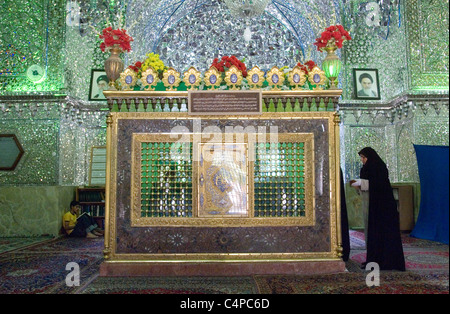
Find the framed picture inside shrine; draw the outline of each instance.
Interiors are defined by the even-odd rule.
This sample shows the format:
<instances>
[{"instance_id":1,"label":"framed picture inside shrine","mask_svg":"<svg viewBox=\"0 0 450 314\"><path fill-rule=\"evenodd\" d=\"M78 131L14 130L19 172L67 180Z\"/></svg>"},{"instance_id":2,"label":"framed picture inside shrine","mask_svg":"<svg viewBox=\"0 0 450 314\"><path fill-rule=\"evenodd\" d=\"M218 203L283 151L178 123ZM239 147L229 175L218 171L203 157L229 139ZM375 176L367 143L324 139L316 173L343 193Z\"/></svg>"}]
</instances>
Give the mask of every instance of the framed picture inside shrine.
<instances>
[{"instance_id":1,"label":"framed picture inside shrine","mask_svg":"<svg viewBox=\"0 0 450 314\"><path fill-rule=\"evenodd\" d=\"M354 93L355 99L380 100L380 93L378 73L378 69L353 69L354 89Z\"/></svg>"},{"instance_id":2,"label":"framed picture inside shrine","mask_svg":"<svg viewBox=\"0 0 450 314\"><path fill-rule=\"evenodd\" d=\"M107 90L108 88L108 84L109 80L108 79L105 71L100 69L92 69L91 71L91 75L89 93L89 98L87 98L91 101L104 101L107 99L106 98L103 94L103 90Z\"/></svg>"}]
</instances>

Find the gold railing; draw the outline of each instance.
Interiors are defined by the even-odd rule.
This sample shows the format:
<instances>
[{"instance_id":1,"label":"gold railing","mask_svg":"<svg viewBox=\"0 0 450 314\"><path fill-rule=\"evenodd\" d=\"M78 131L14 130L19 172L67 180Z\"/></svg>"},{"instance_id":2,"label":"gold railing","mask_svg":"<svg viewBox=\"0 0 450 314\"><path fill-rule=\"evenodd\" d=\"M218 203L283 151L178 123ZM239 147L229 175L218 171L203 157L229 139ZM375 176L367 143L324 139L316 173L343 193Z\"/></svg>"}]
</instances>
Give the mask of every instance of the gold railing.
<instances>
[{"instance_id":1,"label":"gold railing","mask_svg":"<svg viewBox=\"0 0 450 314\"><path fill-rule=\"evenodd\" d=\"M156 112L181 112L188 111L188 91L103 91L107 101L109 110L115 112L119 111ZM336 111L339 99L343 90L298 90L266 91L262 90L262 97L263 101L262 106L262 112L290 112L323 111Z\"/></svg>"}]
</instances>

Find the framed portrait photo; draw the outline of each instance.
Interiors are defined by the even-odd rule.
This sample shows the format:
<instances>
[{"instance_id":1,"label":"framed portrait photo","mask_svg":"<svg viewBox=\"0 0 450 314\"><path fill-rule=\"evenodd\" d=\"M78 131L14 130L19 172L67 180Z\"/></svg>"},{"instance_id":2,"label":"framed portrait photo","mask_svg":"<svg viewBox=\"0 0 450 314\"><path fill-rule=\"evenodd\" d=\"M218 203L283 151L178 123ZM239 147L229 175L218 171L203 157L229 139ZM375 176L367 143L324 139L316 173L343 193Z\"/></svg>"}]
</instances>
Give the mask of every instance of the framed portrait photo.
<instances>
[{"instance_id":1,"label":"framed portrait photo","mask_svg":"<svg viewBox=\"0 0 450 314\"><path fill-rule=\"evenodd\" d=\"M91 72L90 86L89 91L89 95L88 99L91 101L104 101L107 99L106 98L103 94L103 90L107 90L109 81L107 77L106 72L102 69L92 69Z\"/></svg>"},{"instance_id":2,"label":"framed portrait photo","mask_svg":"<svg viewBox=\"0 0 450 314\"><path fill-rule=\"evenodd\" d=\"M380 100L380 93L378 73L378 69L353 69L354 89L354 93L355 99Z\"/></svg>"}]
</instances>

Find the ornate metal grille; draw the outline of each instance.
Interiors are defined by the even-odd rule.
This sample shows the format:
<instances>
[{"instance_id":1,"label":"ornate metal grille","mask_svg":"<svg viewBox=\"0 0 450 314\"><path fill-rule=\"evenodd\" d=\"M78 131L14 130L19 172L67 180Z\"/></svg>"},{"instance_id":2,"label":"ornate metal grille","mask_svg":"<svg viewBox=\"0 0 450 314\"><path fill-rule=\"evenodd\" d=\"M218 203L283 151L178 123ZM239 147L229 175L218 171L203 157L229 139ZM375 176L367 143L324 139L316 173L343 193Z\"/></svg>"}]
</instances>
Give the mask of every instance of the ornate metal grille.
<instances>
[{"instance_id":1,"label":"ornate metal grille","mask_svg":"<svg viewBox=\"0 0 450 314\"><path fill-rule=\"evenodd\" d=\"M192 143L183 143L177 146L172 143L165 142L153 143L145 142L141 144L141 217L192 217ZM183 152L189 152L189 156L183 156Z\"/></svg>"},{"instance_id":2,"label":"ornate metal grille","mask_svg":"<svg viewBox=\"0 0 450 314\"><path fill-rule=\"evenodd\" d=\"M254 188L255 194L254 217L301 217L305 216L305 173L304 142L294 143L281 142L276 144L264 143L257 144L256 159L254 167Z\"/></svg>"}]
</instances>

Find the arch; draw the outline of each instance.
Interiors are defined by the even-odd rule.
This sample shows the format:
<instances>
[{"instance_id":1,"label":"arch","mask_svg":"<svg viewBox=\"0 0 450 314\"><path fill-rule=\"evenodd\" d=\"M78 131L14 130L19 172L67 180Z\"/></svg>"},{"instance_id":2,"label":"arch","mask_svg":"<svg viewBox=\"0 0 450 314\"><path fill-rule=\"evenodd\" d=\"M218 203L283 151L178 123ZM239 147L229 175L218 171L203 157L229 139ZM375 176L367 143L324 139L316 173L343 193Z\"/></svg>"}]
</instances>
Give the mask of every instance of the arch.
<instances>
[{"instance_id":1,"label":"arch","mask_svg":"<svg viewBox=\"0 0 450 314\"><path fill-rule=\"evenodd\" d=\"M313 20L312 16L321 16L323 12L316 12L327 7L324 3L316 5L314 1L293 2L290 0L272 0L269 4L264 14L263 19L273 19L288 32L290 33L289 40L294 39L296 45L298 48L300 57L293 61L306 61L307 57L314 60L317 55L312 49L312 44L320 33L323 27L329 26L330 20L334 20L339 17L339 3L334 0L329 0L328 10L332 12L329 17ZM192 15L198 14L200 8L213 5L218 6L222 6L222 11L225 5L218 2L218 0L207 1L203 0L174 0L172 1L162 1L155 3L155 7L142 13L146 17L141 17L142 21L138 23L139 27L132 33L138 33L133 37L138 38L135 42L146 42L145 51L140 48L135 49L134 59L138 59L144 57L145 53L161 51L161 45L163 38L186 18ZM130 2L127 8L127 15L132 20L135 13L139 14L142 10L139 5L140 0ZM305 51L309 48L309 52Z\"/></svg>"}]
</instances>

